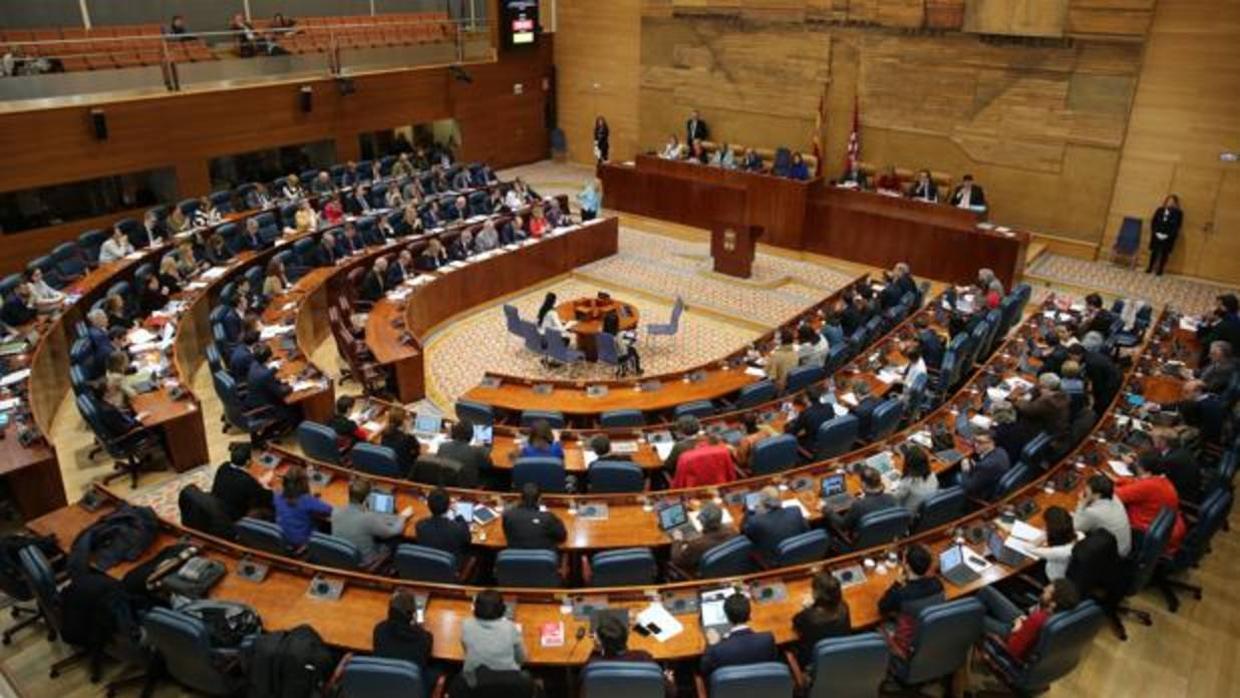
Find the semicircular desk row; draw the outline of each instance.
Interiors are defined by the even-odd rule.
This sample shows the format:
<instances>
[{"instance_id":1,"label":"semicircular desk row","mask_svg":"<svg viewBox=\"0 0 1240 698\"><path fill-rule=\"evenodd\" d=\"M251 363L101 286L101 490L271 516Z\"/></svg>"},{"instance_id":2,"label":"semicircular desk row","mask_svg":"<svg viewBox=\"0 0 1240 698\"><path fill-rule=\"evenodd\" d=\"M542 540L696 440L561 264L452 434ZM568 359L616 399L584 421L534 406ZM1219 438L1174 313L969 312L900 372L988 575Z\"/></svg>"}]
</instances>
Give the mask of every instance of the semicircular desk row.
<instances>
[{"instance_id":1,"label":"semicircular desk row","mask_svg":"<svg viewBox=\"0 0 1240 698\"><path fill-rule=\"evenodd\" d=\"M46 438L64 396L72 388L71 371L73 345L89 309L109 294L133 286L136 276L157 266L162 257L174 252L175 246L197 234L211 235L223 226L240 224L250 217L273 215L274 207L231 214L219 223L174 235L169 242L153 245L118 260L98 264L65 286L66 304L57 314L42 316L23 329L25 352L16 357L16 365L26 364L29 370L6 388L18 400L0 448L6 465L0 474L7 476L23 516L28 519L66 504L63 482L53 445ZM337 226L298 234L285 234L264 251L240 250L228 265L209 269L193 277L165 309L146 322L155 332L149 349L134 353L135 363L158 367L153 390L132 397L132 406L144 427L161 436L170 464L179 472L207 461L205 431L198 399L187 386L188 368L200 362L212 337L208 311L223 289L278 255L290 256L296 242L336 230ZM311 417L325 418L332 411L331 381L321 381L321 372L308 362L302 349L322 335L311 311L325 306L323 282L343 266L310 272L267 310L293 301L308 308L297 317L297 345L290 350L284 343L271 342L278 355L286 359L280 369L281 377L303 378L304 387L289 396L289 403L301 405ZM615 253L617 227L615 219L593 222L590 229L602 231L580 256L598 255L588 261ZM481 217L445 226L419 238L457 236L464 228L482 227ZM576 254L554 262L566 265L558 272L544 267L540 270L551 276L583 263ZM559 235L549 237L563 248L572 247ZM382 249L395 249L403 240L388 241ZM265 321L278 321L281 316L268 312ZM171 338L162 332L171 327ZM528 215L528 208L515 215Z\"/></svg>"},{"instance_id":2,"label":"semicircular desk row","mask_svg":"<svg viewBox=\"0 0 1240 698\"><path fill-rule=\"evenodd\" d=\"M575 589L501 588L506 599L515 603L514 619L520 623L530 663L538 665L575 665L584 663L592 650L592 643L571 643L558 647L543 647L538 638L543 623L563 622L569 632L590 623L573 612L578 603L627 609L633 614L658 601L680 619L683 631L661 643L653 637L631 637L630 646L648 651L659 661L687 659L702 653L707 640L696 619L695 601L703 590L748 586L756 601L750 626L772 632L780 644L796 640L790 619L809 600L811 576L827 569L842 580L854 630L872 627L880 621L876 602L895 578L884 562L899 548L917 541L936 553L963 542L962 532L1006 523L1001 519L1022 510L1029 525L1042 526L1042 512L1052 505L1072 509L1089 473L1108 470L1107 441L1117 435L1117 423L1129 403L1122 395L1106 408L1086 437L1055 464L1005 498L961 518L882 547L857 551L833 558L726 578L630 587ZM184 535L198 542L210 557L222 561L230 571L210 593L214 597L242 601L256 608L268 629L285 629L309 621L329 643L349 650L369 651L372 624L385 617L392 588L407 587L425 599L425 625L434 635L433 656L446 660L462 660L461 622L471 615L471 600L479 587L408 581L318 566L200 534L165 520L152 552ZM1152 399L1174 388L1173 379L1159 374L1146 351L1156 333L1158 343L1169 341L1171 327L1160 318L1156 329L1146 335L1125 375L1125 386ZM31 529L68 542L112 507L93 512L72 505L32 522ZM997 561L986 566L975 581L960 586L944 580L949 600L1023 571L1033 562L1012 566ZM312 582L326 578L344 581L343 594L334 602L309 595ZM256 562L269 566L263 581L249 581L235 572ZM124 563L109 572L121 575L135 563Z\"/></svg>"}]
</instances>

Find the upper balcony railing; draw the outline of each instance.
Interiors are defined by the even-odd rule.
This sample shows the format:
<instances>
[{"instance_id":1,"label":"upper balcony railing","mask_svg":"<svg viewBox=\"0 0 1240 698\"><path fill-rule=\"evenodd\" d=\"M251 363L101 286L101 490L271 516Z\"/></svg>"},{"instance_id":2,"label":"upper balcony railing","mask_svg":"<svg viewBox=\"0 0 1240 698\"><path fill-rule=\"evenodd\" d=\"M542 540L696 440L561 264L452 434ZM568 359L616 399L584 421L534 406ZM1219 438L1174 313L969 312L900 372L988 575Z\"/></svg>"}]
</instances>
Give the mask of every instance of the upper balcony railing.
<instances>
[{"instance_id":1,"label":"upper balcony railing","mask_svg":"<svg viewBox=\"0 0 1240 698\"><path fill-rule=\"evenodd\" d=\"M494 60L495 53L486 22L475 19L451 19L441 12L394 15L302 18L293 27L272 27L268 21L256 21L241 30L168 34L158 25L32 30L0 30L0 55L3 61L0 82L0 108L37 107L65 101L83 102L116 96L226 87L299 78L342 77L380 70Z\"/></svg>"}]
</instances>

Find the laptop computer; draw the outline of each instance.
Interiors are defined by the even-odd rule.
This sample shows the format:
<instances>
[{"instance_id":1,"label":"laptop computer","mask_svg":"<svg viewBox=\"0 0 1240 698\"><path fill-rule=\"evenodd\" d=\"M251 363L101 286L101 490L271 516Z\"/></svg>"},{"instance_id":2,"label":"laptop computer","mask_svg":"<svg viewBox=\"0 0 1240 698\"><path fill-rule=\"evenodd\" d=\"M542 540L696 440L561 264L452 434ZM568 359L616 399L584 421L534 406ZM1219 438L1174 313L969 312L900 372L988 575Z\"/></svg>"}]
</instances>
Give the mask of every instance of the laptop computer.
<instances>
[{"instance_id":1,"label":"laptop computer","mask_svg":"<svg viewBox=\"0 0 1240 698\"><path fill-rule=\"evenodd\" d=\"M1008 566L1016 566L1021 565L1031 559L1019 550L1006 544L1006 538L997 530L991 529L988 534L987 542L990 555L995 561Z\"/></svg>"},{"instance_id":2,"label":"laptop computer","mask_svg":"<svg viewBox=\"0 0 1240 698\"><path fill-rule=\"evenodd\" d=\"M732 587L701 591L699 606L701 625L704 631L713 629L721 635L731 628L723 608L727 598L737 593L744 593Z\"/></svg>"},{"instance_id":3,"label":"laptop computer","mask_svg":"<svg viewBox=\"0 0 1240 698\"><path fill-rule=\"evenodd\" d=\"M395 495L389 492L372 491L368 498L368 506L371 511L384 514L391 514L395 512Z\"/></svg>"},{"instance_id":4,"label":"laptop computer","mask_svg":"<svg viewBox=\"0 0 1240 698\"><path fill-rule=\"evenodd\" d=\"M683 502L677 502L661 507L657 513L660 527L670 538L678 530L686 540L697 537L699 533L689 518L686 506Z\"/></svg>"},{"instance_id":5,"label":"laptop computer","mask_svg":"<svg viewBox=\"0 0 1240 698\"><path fill-rule=\"evenodd\" d=\"M821 500L824 508L836 511L846 510L852 506L855 498L847 491L846 482L846 476L841 473L825 476L821 482Z\"/></svg>"},{"instance_id":6,"label":"laptop computer","mask_svg":"<svg viewBox=\"0 0 1240 698\"><path fill-rule=\"evenodd\" d=\"M454 502L451 506L453 513L467 523L472 523L474 518L474 503L470 502Z\"/></svg>"},{"instance_id":7,"label":"laptop computer","mask_svg":"<svg viewBox=\"0 0 1240 698\"><path fill-rule=\"evenodd\" d=\"M941 576L956 586L964 586L981 579L981 573L989 566L986 561L971 550L962 545L951 545L939 554L939 563Z\"/></svg>"},{"instance_id":8,"label":"laptop computer","mask_svg":"<svg viewBox=\"0 0 1240 698\"><path fill-rule=\"evenodd\" d=\"M473 434L471 440L471 445L490 446L493 442L493 427L490 425L473 425Z\"/></svg>"},{"instance_id":9,"label":"laptop computer","mask_svg":"<svg viewBox=\"0 0 1240 698\"><path fill-rule=\"evenodd\" d=\"M429 437L438 435L441 431L443 419L441 415L428 413L426 414L418 413L415 418L413 430L414 434L418 436L425 436Z\"/></svg>"}]
</instances>

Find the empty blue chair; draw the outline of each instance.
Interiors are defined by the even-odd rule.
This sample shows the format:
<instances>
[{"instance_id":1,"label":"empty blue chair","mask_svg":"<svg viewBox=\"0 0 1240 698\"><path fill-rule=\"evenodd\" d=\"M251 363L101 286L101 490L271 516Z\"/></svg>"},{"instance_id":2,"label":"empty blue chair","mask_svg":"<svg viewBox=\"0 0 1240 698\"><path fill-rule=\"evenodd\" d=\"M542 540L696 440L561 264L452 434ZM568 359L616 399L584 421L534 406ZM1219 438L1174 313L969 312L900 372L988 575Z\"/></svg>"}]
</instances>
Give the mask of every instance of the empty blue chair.
<instances>
[{"instance_id":1,"label":"empty blue chair","mask_svg":"<svg viewBox=\"0 0 1240 698\"><path fill-rule=\"evenodd\" d=\"M546 421L554 429L563 429L566 425L566 421L564 415L560 412L539 410L527 410L522 412L520 419L520 423L521 427L526 428L532 427L534 423L540 420Z\"/></svg>"},{"instance_id":2,"label":"empty blue chair","mask_svg":"<svg viewBox=\"0 0 1240 698\"><path fill-rule=\"evenodd\" d=\"M1103 610L1091 600L1086 600L1071 610L1055 613L1040 630L1035 644L1023 661L1015 659L1007 653L1005 645L990 638L983 645L986 660L999 678L1020 695L1035 695L1048 690L1051 684L1072 672L1079 663L1107 619Z\"/></svg>"},{"instance_id":3,"label":"empty blue chair","mask_svg":"<svg viewBox=\"0 0 1240 698\"><path fill-rule=\"evenodd\" d=\"M497 553L494 569L498 585L506 587L551 588L559 587L562 582L558 566L558 557L554 551L541 550L505 549Z\"/></svg>"},{"instance_id":4,"label":"empty blue chair","mask_svg":"<svg viewBox=\"0 0 1240 698\"><path fill-rule=\"evenodd\" d=\"M502 306L505 318L506 328L509 333L520 336L520 326L521 320L519 310L514 306L510 304L505 304Z\"/></svg>"},{"instance_id":5,"label":"empty blue chair","mask_svg":"<svg viewBox=\"0 0 1240 698\"><path fill-rule=\"evenodd\" d=\"M623 461L599 460L589 466L587 473L588 490L592 493L615 493L638 492L643 491L645 484L644 476L640 467L631 462Z\"/></svg>"},{"instance_id":6,"label":"empty blue chair","mask_svg":"<svg viewBox=\"0 0 1240 698\"><path fill-rule=\"evenodd\" d=\"M812 384L816 383L825 377L825 372L822 366L806 365L804 366L799 366L790 371L786 379L785 388L785 394L790 395L799 392Z\"/></svg>"},{"instance_id":7,"label":"empty blue chair","mask_svg":"<svg viewBox=\"0 0 1240 698\"><path fill-rule=\"evenodd\" d=\"M822 560L826 557L830 546L830 537L824 529L811 529L802 533L786 538L779 543L776 550L776 558L772 567L784 567Z\"/></svg>"},{"instance_id":8,"label":"empty blue chair","mask_svg":"<svg viewBox=\"0 0 1240 698\"><path fill-rule=\"evenodd\" d=\"M658 568L652 552L647 548L629 548L604 551L594 554L590 559L590 586L597 587L636 586L654 584L658 573Z\"/></svg>"},{"instance_id":9,"label":"empty blue chair","mask_svg":"<svg viewBox=\"0 0 1240 698\"><path fill-rule=\"evenodd\" d=\"M239 543L248 547L278 555L286 555L291 552L291 548L278 525L273 522L249 517L243 517L235 525Z\"/></svg>"},{"instance_id":10,"label":"empty blue chair","mask_svg":"<svg viewBox=\"0 0 1240 698\"><path fill-rule=\"evenodd\" d=\"M311 534L306 551L307 561L315 565L325 566L348 570L358 570L362 568L364 561L358 547L351 542L343 538L325 534L316 531Z\"/></svg>"},{"instance_id":11,"label":"empty blue chair","mask_svg":"<svg viewBox=\"0 0 1240 698\"><path fill-rule=\"evenodd\" d=\"M100 248L102 244L109 236L109 232L101 229L91 229L80 234L78 238L78 245L88 264L94 264L98 262Z\"/></svg>"},{"instance_id":12,"label":"empty blue chair","mask_svg":"<svg viewBox=\"0 0 1240 698\"><path fill-rule=\"evenodd\" d=\"M1129 268L1135 268L1140 252L1140 242L1142 234L1143 220L1138 217L1124 216L1112 249L1112 262L1121 257L1127 257Z\"/></svg>"},{"instance_id":13,"label":"empty blue chair","mask_svg":"<svg viewBox=\"0 0 1240 698\"><path fill-rule=\"evenodd\" d=\"M563 461L557 458L545 457L527 457L517 459L513 466L512 473L512 485L515 490L519 490L528 482L536 484L542 492L563 493L568 492L567 474Z\"/></svg>"},{"instance_id":14,"label":"empty blue chair","mask_svg":"<svg viewBox=\"0 0 1240 698\"><path fill-rule=\"evenodd\" d=\"M196 692L213 696L229 696L237 692L242 682L239 677L222 669L228 662L224 659L222 651L212 647L209 632L204 622L192 616L165 608L158 607L153 609L142 619L145 641L159 657L164 670L178 683Z\"/></svg>"},{"instance_id":15,"label":"empty blue chair","mask_svg":"<svg viewBox=\"0 0 1240 698\"><path fill-rule=\"evenodd\" d=\"M239 226L234 223L226 223L217 227L215 232L223 239L227 248L235 254L241 250L242 246Z\"/></svg>"},{"instance_id":16,"label":"empty blue chair","mask_svg":"<svg viewBox=\"0 0 1240 698\"><path fill-rule=\"evenodd\" d=\"M798 454L798 446L796 438L789 434L781 434L760 440L751 450L749 468L752 475L764 475L782 471L792 467L797 464Z\"/></svg>"},{"instance_id":17,"label":"empty blue chair","mask_svg":"<svg viewBox=\"0 0 1240 698\"><path fill-rule=\"evenodd\" d=\"M742 575L757 571L754 546L748 538L742 535L738 535L706 551L699 562L699 577L704 579Z\"/></svg>"},{"instance_id":18,"label":"empty blue chair","mask_svg":"<svg viewBox=\"0 0 1240 698\"><path fill-rule=\"evenodd\" d=\"M429 688L420 668L408 660L364 656L350 655L341 673L338 685L339 689L339 698L379 698L389 696L402 696L410 698L420 698L429 694Z\"/></svg>"},{"instance_id":19,"label":"empty blue chair","mask_svg":"<svg viewBox=\"0 0 1240 698\"><path fill-rule=\"evenodd\" d=\"M606 332L601 332L596 335L596 358L598 363L619 368L621 362L616 340L615 336Z\"/></svg>"},{"instance_id":20,"label":"empty blue chair","mask_svg":"<svg viewBox=\"0 0 1240 698\"><path fill-rule=\"evenodd\" d=\"M180 201L177 205L177 207L186 218L192 218L194 213L198 211L200 207L199 200L196 198L188 198Z\"/></svg>"},{"instance_id":21,"label":"empty blue chair","mask_svg":"<svg viewBox=\"0 0 1240 698\"><path fill-rule=\"evenodd\" d=\"M53 248L51 255L61 277L68 280L72 280L83 276L87 269L87 265L77 244L70 242L65 242Z\"/></svg>"},{"instance_id":22,"label":"empty blue chair","mask_svg":"<svg viewBox=\"0 0 1240 698\"><path fill-rule=\"evenodd\" d=\"M856 416L851 414L845 414L836 417L824 423L819 427L815 444L815 458L821 460L841 455L850 451L859 438L860 422Z\"/></svg>"},{"instance_id":23,"label":"empty blue chair","mask_svg":"<svg viewBox=\"0 0 1240 698\"><path fill-rule=\"evenodd\" d=\"M473 425L484 426L492 426L495 420L493 408L489 405L472 401L464 400L458 400L455 405L455 410L458 420L467 421Z\"/></svg>"},{"instance_id":24,"label":"empty blue chair","mask_svg":"<svg viewBox=\"0 0 1240 698\"><path fill-rule=\"evenodd\" d=\"M381 477L398 478L402 476L396 453L392 448L365 442L358 442L350 449L350 462L354 468L363 472Z\"/></svg>"},{"instance_id":25,"label":"empty blue chair","mask_svg":"<svg viewBox=\"0 0 1240 698\"><path fill-rule=\"evenodd\" d=\"M646 336L648 342L653 341L654 337L659 336L675 337L679 331L680 320L684 309L684 300L679 296L677 296L668 323L651 323L646 325Z\"/></svg>"},{"instance_id":26,"label":"empty blue chair","mask_svg":"<svg viewBox=\"0 0 1240 698\"><path fill-rule=\"evenodd\" d=\"M853 549L858 550L887 544L905 536L910 528L912 517L911 513L903 507L895 507L887 509L871 512L863 516L858 523L853 542Z\"/></svg>"},{"instance_id":27,"label":"empty blue chair","mask_svg":"<svg viewBox=\"0 0 1240 698\"><path fill-rule=\"evenodd\" d=\"M982 636L985 608L978 599L968 597L928 606L918 612L911 647L911 655L906 658L893 658L890 675L904 686L916 686L949 677L965 665L971 649Z\"/></svg>"},{"instance_id":28,"label":"empty blue chair","mask_svg":"<svg viewBox=\"0 0 1240 698\"><path fill-rule=\"evenodd\" d=\"M774 399L777 393L776 387L773 381L769 379L765 379L744 387L740 390L734 406L738 410L751 408Z\"/></svg>"},{"instance_id":29,"label":"empty blue chair","mask_svg":"<svg viewBox=\"0 0 1240 698\"><path fill-rule=\"evenodd\" d=\"M941 489L922 502L919 506L913 533L918 533L950 523L964 516L967 506L967 496L963 488L959 486L954 486Z\"/></svg>"},{"instance_id":30,"label":"empty blue chair","mask_svg":"<svg viewBox=\"0 0 1240 698\"><path fill-rule=\"evenodd\" d=\"M336 433L331 427L307 420L300 423L297 428L297 440L303 452L309 458L336 464L340 464L340 454Z\"/></svg>"},{"instance_id":31,"label":"empty blue chair","mask_svg":"<svg viewBox=\"0 0 1240 698\"><path fill-rule=\"evenodd\" d=\"M231 199L232 195L231 190L213 192L208 198L220 214L228 214L233 212L232 203Z\"/></svg>"},{"instance_id":32,"label":"empty blue chair","mask_svg":"<svg viewBox=\"0 0 1240 698\"><path fill-rule=\"evenodd\" d=\"M794 694L794 683L789 667L781 662L766 662L762 663L728 666L717 669L711 674L709 681L709 698L752 698L757 695L766 698L791 698Z\"/></svg>"},{"instance_id":33,"label":"empty blue chair","mask_svg":"<svg viewBox=\"0 0 1240 698\"><path fill-rule=\"evenodd\" d=\"M398 578L434 583L454 584L459 582L458 571L458 561L452 553L421 545L404 543L397 546L393 560L393 565Z\"/></svg>"},{"instance_id":34,"label":"empty blue chair","mask_svg":"<svg viewBox=\"0 0 1240 698\"><path fill-rule=\"evenodd\" d=\"M886 677L890 656L890 650L884 637L878 633L873 632L850 636L822 639L813 648L812 666L806 669L812 680L808 698L871 698L879 694L879 687Z\"/></svg>"},{"instance_id":35,"label":"empty blue chair","mask_svg":"<svg viewBox=\"0 0 1240 698\"><path fill-rule=\"evenodd\" d=\"M662 668L655 662L603 661L593 661L588 663L582 671L580 680L582 693L581 698L665 698L665 682Z\"/></svg>"},{"instance_id":36,"label":"empty blue chair","mask_svg":"<svg viewBox=\"0 0 1240 698\"><path fill-rule=\"evenodd\" d=\"M571 348L562 333L553 329L549 329L544 332L547 356L552 360L566 366L573 366L585 360L585 353Z\"/></svg>"},{"instance_id":37,"label":"empty blue chair","mask_svg":"<svg viewBox=\"0 0 1240 698\"><path fill-rule=\"evenodd\" d=\"M645 419L644 415L640 410L634 409L624 409L604 412L600 415L600 426L604 428L637 428L645 425Z\"/></svg>"},{"instance_id":38,"label":"empty blue chair","mask_svg":"<svg viewBox=\"0 0 1240 698\"><path fill-rule=\"evenodd\" d=\"M713 415L715 411L714 405L709 400L698 400L678 405L674 410L674 416L678 418L684 416L694 416L699 418L706 417Z\"/></svg>"},{"instance_id":39,"label":"empty blue chair","mask_svg":"<svg viewBox=\"0 0 1240 698\"><path fill-rule=\"evenodd\" d=\"M1049 434L1045 432L1041 432L1023 446L1018 462L1025 465L1033 471L1043 469L1049 461L1051 456L1051 440Z\"/></svg>"},{"instance_id":40,"label":"empty blue chair","mask_svg":"<svg viewBox=\"0 0 1240 698\"><path fill-rule=\"evenodd\" d=\"M994 495L991 501L996 501L1006 497L1032 480L1034 473L1025 463L1017 463L1001 476L996 486Z\"/></svg>"},{"instance_id":41,"label":"empty blue chair","mask_svg":"<svg viewBox=\"0 0 1240 698\"><path fill-rule=\"evenodd\" d=\"M526 350L539 356L547 356L547 350L542 335L538 329L537 325L531 321L521 321L518 327L519 332Z\"/></svg>"},{"instance_id":42,"label":"empty blue chair","mask_svg":"<svg viewBox=\"0 0 1240 698\"><path fill-rule=\"evenodd\" d=\"M849 354L849 347L847 342L842 340L838 342L831 342L827 357L824 366L824 373L831 373L840 368L847 361Z\"/></svg>"},{"instance_id":43,"label":"empty blue chair","mask_svg":"<svg viewBox=\"0 0 1240 698\"><path fill-rule=\"evenodd\" d=\"M899 425L903 414L904 403L899 400L889 399L875 408L871 416L869 434L865 436L871 441L883 439L893 433Z\"/></svg>"}]
</instances>

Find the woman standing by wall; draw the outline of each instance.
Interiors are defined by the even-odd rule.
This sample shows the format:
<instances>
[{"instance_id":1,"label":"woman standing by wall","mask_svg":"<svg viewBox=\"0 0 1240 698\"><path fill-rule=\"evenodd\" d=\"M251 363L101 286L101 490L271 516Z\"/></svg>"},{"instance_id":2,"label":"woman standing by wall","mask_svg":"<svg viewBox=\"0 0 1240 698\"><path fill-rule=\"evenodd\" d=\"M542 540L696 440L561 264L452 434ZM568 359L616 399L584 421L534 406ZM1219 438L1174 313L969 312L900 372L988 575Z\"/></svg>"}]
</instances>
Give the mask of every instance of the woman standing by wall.
<instances>
[{"instance_id":1,"label":"woman standing by wall","mask_svg":"<svg viewBox=\"0 0 1240 698\"><path fill-rule=\"evenodd\" d=\"M1162 276L1167 261L1173 250L1183 219L1183 215L1177 194L1167 196L1162 206L1156 210L1151 220L1150 255L1146 273L1152 273L1156 271L1157 275Z\"/></svg>"},{"instance_id":2,"label":"woman standing by wall","mask_svg":"<svg viewBox=\"0 0 1240 698\"><path fill-rule=\"evenodd\" d=\"M599 115L596 119L593 136L594 140L594 154L598 163L608 162L609 158L609 127L606 120L603 116Z\"/></svg>"}]
</instances>

